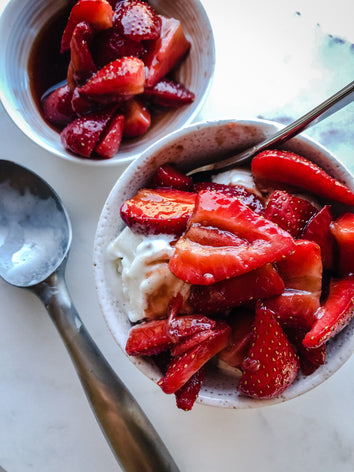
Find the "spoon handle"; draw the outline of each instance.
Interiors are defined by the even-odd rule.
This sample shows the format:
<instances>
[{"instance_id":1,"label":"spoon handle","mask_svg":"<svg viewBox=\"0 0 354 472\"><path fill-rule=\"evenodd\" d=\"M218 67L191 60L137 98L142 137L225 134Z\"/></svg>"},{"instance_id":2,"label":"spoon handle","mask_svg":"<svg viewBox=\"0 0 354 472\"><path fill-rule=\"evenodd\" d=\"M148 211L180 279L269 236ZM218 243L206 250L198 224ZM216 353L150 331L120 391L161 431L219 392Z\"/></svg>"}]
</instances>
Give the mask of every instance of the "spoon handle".
<instances>
[{"instance_id":1,"label":"spoon handle","mask_svg":"<svg viewBox=\"0 0 354 472\"><path fill-rule=\"evenodd\" d=\"M123 469L127 472L179 472L178 468L158 434L134 398L110 366L90 336L79 316L74 306L67 289L64 277L64 263L62 267L43 282L32 288L33 292L42 300L59 332L72 359L88 399L105 436Z\"/></svg>"}]
</instances>

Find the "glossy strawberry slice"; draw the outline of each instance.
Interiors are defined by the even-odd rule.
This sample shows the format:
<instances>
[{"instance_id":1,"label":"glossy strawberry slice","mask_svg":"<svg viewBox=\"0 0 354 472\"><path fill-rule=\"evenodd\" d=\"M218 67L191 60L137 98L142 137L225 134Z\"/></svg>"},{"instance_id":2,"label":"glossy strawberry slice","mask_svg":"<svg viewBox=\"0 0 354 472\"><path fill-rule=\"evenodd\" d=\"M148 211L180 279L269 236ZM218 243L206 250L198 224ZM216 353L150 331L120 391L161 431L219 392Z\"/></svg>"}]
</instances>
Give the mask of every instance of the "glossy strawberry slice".
<instances>
[{"instance_id":1,"label":"glossy strawberry slice","mask_svg":"<svg viewBox=\"0 0 354 472\"><path fill-rule=\"evenodd\" d=\"M346 276L354 273L354 214L347 212L331 224L331 230L336 240L338 246L339 252L338 270L339 276Z\"/></svg>"},{"instance_id":2,"label":"glossy strawberry slice","mask_svg":"<svg viewBox=\"0 0 354 472\"><path fill-rule=\"evenodd\" d=\"M275 262L292 251L295 247L293 238L279 227L253 212L237 199L214 191L202 191L197 194L195 210L189 222L187 232L176 242L175 251L169 262L169 268L177 277L192 284L207 285L232 277L244 274L260 267L269 262ZM204 232L208 233L209 229L215 233L220 233L220 244L203 244L203 240L191 239L195 228L200 226L204 228ZM229 240L235 239L234 245L225 245L225 240L223 235Z\"/></svg>"},{"instance_id":3,"label":"glossy strawberry slice","mask_svg":"<svg viewBox=\"0 0 354 472\"><path fill-rule=\"evenodd\" d=\"M350 321L354 315L354 276L349 276L345 278L331 281L329 295L324 305L318 309L315 315L317 319L312 328L306 335L303 341L304 347L313 348L319 347L342 330Z\"/></svg>"},{"instance_id":4,"label":"glossy strawberry slice","mask_svg":"<svg viewBox=\"0 0 354 472\"><path fill-rule=\"evenodd\" d=\"M135 326L130 329L125 349L128 355L134 356L141 355L155 355L168 349L172 344L166 330L167 323L167 319L162 320L155 320L144 322Z\"/></svg>"},{"instance_id":5,"label":"glossy strawberry slice","mask_svg":"<svg viewBox=\"0 0 354 472\"><path fill-rule=\"evenodd\" d=\"M94 30L92 26L86 22L79 22L76 26L73 32L70 43L71 58L68 70L68 82L73 90L78 85L85 83L97 69L93 60L89 49L89 45L92 39L94 32Z\"/></svg>"},{"instance_id":6,"label":"glossy strawberry slice","mask_svg":"<svg viewBox=\"0 0 354 472\"><path fill-rule=\"evenodd\" d=\"M125 103L124 110L125 122L123 132L124 138L132 138L140 136L147 132L151 124L151 116L149 111L145 105L137 98L132 98Z\"/></svg>"},{"instance_id":7,"label":"glossy strawberry slice","mask_svg":"<svg viewBox=\"0 0 354 472\"><path fill-rule=\"evenodd\" d=\"M331 208L329 205L325 205L322 209L311 218L305 227L302 233L301 238L316 242L320 247L323 266L326 269L330 269L333 267L334 259L334 238L331 232L330 227L332 220Z\"/></svg>"},{"instance_id":8,"label":"glossy strawberry slice","mask_svg":"<svg viewBox=\"0 0 354 472\"><path fill-rule=\"evenodd\" d=\"M159 38L161 30L161 19L148 3L138 0L124 0L116 4L114 16L114 26L119 30L121 34L131 39L136 41L151 40Z\"/></svg>"},{"instance_id":9,"label":"glossy strawberry slice","mask_svg":"<svg viewBox=\"0 0 354 472\"><path fill-rule=\"evenodd\" d=\"M112 158L118 151L122 138L124 123L124 116L120 114L116 114L112 119L105 129L98 143L95 147L94 151L101 157L105 159Z\"/></svg>"},{"instance_id":10,"label":"glossy strawberry slice","mask_svg":"<svg viewBox=\"0 0 354 472\"><path fill-rule=\"evenodd\" d=\"M269 181L294 186L331 201L333 200L350 205L354 205L354 193L346 186L330 176L322 169L310 161L301 156L287 151L269 150L261 153L254 157L251 166L252 172L257 181Z\"/></svg>"},{"instance_id":11,"label":"glossy strawberry slice","mask_svg":"<svg viewBox=\"0 0 354 472\"><path fill-rule=\"evenodd\" d=\"M285 191L276 191L271 194L268 200L264 216L271 221L278 224L283 229L289 232L294 238L298 238L301 234L303 229L309 220L318 210L307 200L292 195Z\"/></svg>"},{"instance_id":12,"label":"glossy strawberry slice","mask_svg":"<svg viewBox=\"0 0 354 472\"><path fill-rule=\"evenodd\" d=\"M218 321L209 338L186 352L182 355L172 359L165 376L157 382L165 393L169 394L174 393L178 390L207 362L219 352L226 347L231 330L229 326L224 321Z\"/></svg>"},{"instance_id":13,"label":"glossy strawberry slice","mask_svg":"<svg viewBox=\"0 0 354 472\"><path fill-rule=\"evenodd\" d=\"M83 21L89 23L97 30L103 30L112 27L113 23L113 11L111 5L105 0L79 0L72 8L67 24L62 37L61 46L61 52L64 52L70 48L70 43L73 32L77 24Z\"/></svg>"},{"instance_id":14,"label":"glossy strawberry slice","mask_svg":"<svg viewBox=\"0 0 354 472\"><path fill-rule=\"evenodd\" d=\"M284 392L294 381L299 370L299 359L294 349L277 321L272 311L259 304L257 304L254 329L250 347L246 357L242 364L243 373L239 383L238 390L245 395L255 398L274 398Z\"/></svg>"},{"instance_id":15,"label":"glossy strawberry slice","mask_svg":"<svg viewBox=\"0 0 354 472\"><path fill-rule=\"evenodd\" d=\"M99 140L101 135L109 122L115 110L111 108L110 110L106 110L96 113L92 113L76 119L67 125L62 131L60 136L62 142L66 149L67 149L74 153L87 158L91 157L94 149Z\"/></svg>"},{"instance_id":16,"label":"glossy strawberry slice","mask_svg":"<svg viewBox=\"0 0 354 472\"><path fill-rule=\"evenodd\" d=\"M244 310L241 312L237 312L232 315L232 319L227 322L231 326L232 332L230 337L228 346L218 354L219 359L231 366L239 368L247 354L251 341L253 335L254 313L250 311Z\"/></svg>"},{"instance_id":17,"label":"glossy strawberry slice","mask_svg":"<svg viewBox=\"0 0 354 472\"><path fill-rule=\"evenodd\" d=\"M320 297L322 286L322 272L323 268L322 263L320 247L315 243L311 241L301 240L297 240L295 248L293 252L277 262L277 265L280 275L284 281L286 288L308 291Z\"/></svg>"},{"instance_id":18,"label":"glossy strawberry slice","mask_svg":"<svg viewBox=\"0 0 354 472\"><path fill-rule=\"evenodd\" d=\"M144 57L144 62L146 66L146 87L153 87L175 67L178 65L190 49L190 43L185 35L181 24L179 20L172 18L167 18L160 15L161 23L161 29L160 38L150 41L146 55Z\"/></svg>"},{"instance_id":19,"label":"glossy strawberry slice","mask_svg":"<svg viewBox=\"0 0 354 472\"><path fill-rule=\"evenodd\" d=\"M177 342L171 349L171 354L173 357L180 356L209 338L212 334L213 330L212 328L199 331Z\"/></svg>"},{"instance_id":20,"label":"glossy strawberry slice","mask_svg":"<svg viewBox=\"0 0 354 472\"><path fill-rule=\"evenodd\" d=\"M123 57L112 62L102 68L84 85L79 90L81 95L92 97L100 96L129 95L140 94L144 89L145 76L144 69L144 64L140 59L132 57Z\"/></svg>"},{"instance_id":21,"label":"glossy strawberry slice","mask_svg":"<svg viewBox=\"0 0 354 472\"><path fill-rule=\"evenodd\" d=\"M180 389L175 392L176 402L177 407L185 411L190 411L192 408L197 398L203 382L205 375L205 370L203 367L197 371Z\"/></svg>"},{"instance_id":22,"label":"glossy strawberry slice","mask_svg":"<svg viewBox=\"0 0 354 472\"><path fill-rule=\"evenodd\" d=\"M265 298L272 297L281 294L284 290L284 283L277 271L272 264L267 264L255 270L239 276L226 279L210 285L192 285L188 302L196 313L212 314L226 311L250 301Z\"/></svg>"},{"instance_id":23,"label":"glossy strawberry slice","mask_svg":"<svg viewBox=\"0 0 354 472\"><path fill-rule=\"evenodd\" d=\"M227 185L214 182L199 182L194 184L194 190L198 192L202 190L207 190L216 191L232 197L238 198L243 204L247 206L253 211L258 214L263 215L264 213L264 206L262 201L260 197L251 192L245 187L241 185Z\"/></svg>"},{"instance_id":24,"label":"glossy strawberry slice","mask_svg":"<svg viewBox=\"0 0 354 472\"><path fill-rule=\"evenodd\" d=\"M151 183L151 187L155 188L158 187L174 188L179 190L188 191L193 191L193 182L192 178L188 176L181 172L170 164L166 164L159 167L154 176Z\"/></svg>"},{"instance_id":25,"label":"glossy strawberry slice","mask_svg":"<svg viewBox=\"0 0 354 472\"><path fill-rule=\"evenodd\" d=\"M157 234L161 233L172 234L181 234L184 230L193 210L195 204L196 194L172 189L141 189L135 196L124 203L121 208L121 216L124 222L134 231L144 234Z\"/></svg>"},{"instance_id":26,"label":"glossy strawberry slice","mask_svg":"<svg viewBox=\"0 0 354 472\"><path fill-rule=\"evenodd\" d=\"M71 102L72 96L72 92L69 86L66 84L59 87L45 96L42 100L42 107L44 116L47 121L55 126L62 127L66 125L76 118L76 115L72 107Z\"/></svg>"},{"instance_id":27,"label":"glossy strawberry slice","mask_svg":"<svg viewBox=\"0 0 354 472\"><path fill-rule=\"evenodd\" d=\"M188 89L182 84L170 79L163 78L153 87L149 87L145 88L144 93L144 97L148 98L151 103L156 106L168 108L177 108L182 106L193 102L195 98L195 94Z\"/></svg>"}]
</instances>

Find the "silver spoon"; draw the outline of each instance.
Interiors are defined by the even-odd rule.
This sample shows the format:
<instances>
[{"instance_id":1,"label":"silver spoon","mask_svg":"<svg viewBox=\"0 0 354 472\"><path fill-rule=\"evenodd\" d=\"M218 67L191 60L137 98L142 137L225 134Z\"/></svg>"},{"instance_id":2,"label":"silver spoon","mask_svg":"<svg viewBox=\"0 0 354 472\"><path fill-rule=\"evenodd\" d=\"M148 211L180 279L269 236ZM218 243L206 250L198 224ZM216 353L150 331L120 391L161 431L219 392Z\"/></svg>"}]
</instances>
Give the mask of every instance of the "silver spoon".
<instances>
[{"instance_id":1,"label":"silver spoon","mask_svg":"<svg viewBox=\"0 0 354 472\"><path fill-rule=\"evenodd\" d=\"M303 116L265 140L229 158L199 167L189 171L187 175L193 175L197 179L197 174L201 175L205 173L210 173L227 169L236 164L244 164L252 159L256 154L268 149L273 148L280 145L303 131L307 128L319 122L338 111L345 106L354 100L354 81L345 87Z\"/></svg>"},{"instance_id":2,"label":"silver spoon","mask_svg":"<svg viewBox=\"0 0 354 472\"><path fill-rule=\"evenodd\" d=\"M27 169L10 161L0 160L0 276L8 283L18 287L25 288L37 295L44 304L59 332L72 359L86 394L98 421L113 451L121 465L128 472L178 472L179 470L164 444L148 419L133 397L102 355L83 324L70 298L64 278L65 267L72 236L71 227L67 213L58 196L49 185L38 176Z\"/></svg>"}]
</instances>

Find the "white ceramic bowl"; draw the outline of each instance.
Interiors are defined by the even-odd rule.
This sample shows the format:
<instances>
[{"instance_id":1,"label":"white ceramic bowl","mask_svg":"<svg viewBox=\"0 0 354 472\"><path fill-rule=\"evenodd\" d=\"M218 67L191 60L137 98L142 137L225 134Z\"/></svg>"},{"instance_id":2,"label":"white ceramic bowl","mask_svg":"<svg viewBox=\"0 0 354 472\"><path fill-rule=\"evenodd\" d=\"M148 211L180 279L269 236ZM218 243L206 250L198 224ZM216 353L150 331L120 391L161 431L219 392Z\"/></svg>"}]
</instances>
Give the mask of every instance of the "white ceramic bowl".
<instances>
[{"instance_id":1,"label":"white ceramic bowl","mask_svg":"<svg viewBox=\"0 0 354 472\"><path fill-rule=\"evenodd\" d=\"M180 169L187 170L212 160L214 156L226 154L238 149L242 150L275 132L281 126L275 123L259 120L255 121L225 121L197 123L167 137L146 151L141 157L131 164L114 186L104 206L98 225L94 249L94 269L99 302L110 331L123 351L126 343L128 332L131 326L124 311L121 294L121 286L114 263L107 257L107 246L117 236L124 226L119 216L119 211L123 202L134 195L151 177L158 166L167 162L177 164ZM202 404L230 408L247 408L263 406L288 400L306 392L321 383L334 373L352 354L354 347L354 319L328 346L327 362L312 375L307 377L299 375L296 381L278 398L270 400L259 400L251 399L236 393L238 378L233 374L218 370L214 365L210 367L197 401ZM303 136L294 138L282 148L296 152L308 158L354 190L354 178L335 158L330 152L312 140ZM146 359L131 357L132 362L146 375L155 382L162 376L157 368Z\"/></svg>"},{"instance_id":2,"label":"white ceramic bowl","mask_svg":"<svg viewBox=\"0 0 354 472\"><path fill-rule=\"evenodd\" d=\"M60 10L67 4L67 0L9 0L2 12L0 19L0 97L7 112L20 129L37 144L59 157L88 165L108 166L119 163L124 164L130 163L149 146L161 138L191 122L200 109L209 90L215 67L215 52L213 34L209 20L199 0L154 0L148 1L158 13L179 19L182 23L186 35L191 42L191 51L178 70L176 78L195 93L195 102L176 110L164 113L155 121L148 132L140 138L124 142L116 156L108 160L94 160L78 158L65 150L61 143L59 133L52 129L43 119L31 94L28 73L28 61L32 45L42 27Z\"/></svg>"}]
</instances>

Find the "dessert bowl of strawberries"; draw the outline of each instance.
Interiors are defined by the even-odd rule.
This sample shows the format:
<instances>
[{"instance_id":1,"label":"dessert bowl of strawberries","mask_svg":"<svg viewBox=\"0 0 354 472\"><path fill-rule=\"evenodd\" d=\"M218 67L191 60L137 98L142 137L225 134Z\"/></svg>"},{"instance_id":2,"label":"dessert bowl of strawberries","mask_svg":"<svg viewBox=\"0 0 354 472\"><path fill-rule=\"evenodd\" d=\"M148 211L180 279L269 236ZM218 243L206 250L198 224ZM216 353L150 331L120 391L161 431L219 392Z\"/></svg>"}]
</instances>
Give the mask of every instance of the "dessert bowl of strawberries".
<instances>
[{"instance_id":1,"label":"dessert bowl of strawberries","mask_svg":"<svg viewBox=\"0 0 354 472\"><path fill-rule=\"evenodd\" d=\"M65 159L86 164L97 165L128 164L155 141L191 122L200 109L208 92L214 72L215 56L213 33L207 16L199 0L180 2L153 0L147 2L140 0L41 0L34 2L30 0L10 0L0 16L1 60L0 98L9 115L24 133L46 150Z\"/></svg>"},{"instance_id":2,"label":"dessert bowl of strawberries","mask_svg":"<svg viewBox=\"0 0 354 472\"><path fill-rule=\"evenodd\" d=\"M248 167L233 168L215 175L206 175L193 180L188 171L246 148L268 137L280 128L278 124L262 120L246 121L227 121L196 123L163 139L131 164L114 186L103 209L97 228L94 251L94 269L99 302L109 328L120 347L137 367L157 384L164 393L175 397L178 408L189 411L195 402L227 408L252 408L289 400L312 389L333 374L351 356L354 346L353 325L354 306L354 178L329 151L304 135L291 139L280 149L265 151L255 156Z\"/></svg>"}]
</instances>

